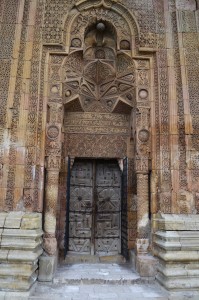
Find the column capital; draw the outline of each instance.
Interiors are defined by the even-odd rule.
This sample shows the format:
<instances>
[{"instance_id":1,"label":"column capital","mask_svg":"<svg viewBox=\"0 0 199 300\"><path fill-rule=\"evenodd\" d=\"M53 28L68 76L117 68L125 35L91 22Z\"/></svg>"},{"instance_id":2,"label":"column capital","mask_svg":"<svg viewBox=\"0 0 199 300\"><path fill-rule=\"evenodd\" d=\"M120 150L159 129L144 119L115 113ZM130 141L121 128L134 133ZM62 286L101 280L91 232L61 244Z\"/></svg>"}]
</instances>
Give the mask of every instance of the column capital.
<instances>
[{"instance_id":1,"label":"column capital","mask_svg":"<svg viewBox=\"0 0 199 300\"><path fill-rule=\"evenodd\" d=\"M59 173L61 165L61 156L55 155L50 155L46 157L46 169L49 171L57 172L56 171Z\"/></svg>"},{"instance_id":2,"label":"column capital","mask_svg":"<svg viewBox=\"0 0 199 300\"><path fill-rule=\"evenodd\" d=\"M148 174L149 172L149 159L147 158L137 157L135 160L135 170L136 174Z\"/></svg>"}]
</instances>

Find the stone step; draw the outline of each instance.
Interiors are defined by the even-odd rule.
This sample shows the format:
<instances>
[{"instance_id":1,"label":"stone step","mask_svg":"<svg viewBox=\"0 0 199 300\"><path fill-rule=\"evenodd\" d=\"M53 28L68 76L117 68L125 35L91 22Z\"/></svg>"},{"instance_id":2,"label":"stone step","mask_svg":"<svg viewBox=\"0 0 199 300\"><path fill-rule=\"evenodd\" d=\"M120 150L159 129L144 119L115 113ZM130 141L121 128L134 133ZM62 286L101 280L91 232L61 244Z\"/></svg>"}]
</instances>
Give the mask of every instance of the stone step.
<instances>
[{"instance_id":1,"label":"stone step","mask_svg":"<svg viewBox=\"0 0 199 300\"><path fill-rule=\"evenodd\" d=\"M77 254L79 255L71 254L67 254L66 258L61 261L62 264L66 264L81 263L115 263L122 264L126 263L126 259L121 255L109 255L105 256L91 255L87 255Z\"/></svg>"},{"instance_id":2,"label":"stone step","mask_svg":"<svg viewBox=\"0 0 199 300\"><path fill-rule=\"evenodd\" d=\"M102 263L88 264L70 264L63 266L59 267L57 271L53 280L53 284L58 284L76 285L85 284L89 285L96 284L122 285L127 284L131 284L147 282L151 282L151 280L147 278L145 279L141 278L138 274L134 272L130 264L108 264Z\"/></svg>"},{"instance_id":3,"label":"stone step","mask_svg":"<svg viewBox=\"0 0 199 300\"><path fill-rule=\"evenodd\" d=\"M115 276L115 278L113 278L109 279L102 276L101 278L96 276L94 279L92 275L92 279L89 275L87 277L83 278L57 278L53 280L53 283L56 284L79 285L83 285L81 284L88 285L97 284L102 285L100 284L113 285L123 285L136 284L140 284L146 281L148 282L148 280L143 280L143 278L141 278L138 276L134 276L134 278L122 277L122 278Z\"/></svg>"}]
</instances>

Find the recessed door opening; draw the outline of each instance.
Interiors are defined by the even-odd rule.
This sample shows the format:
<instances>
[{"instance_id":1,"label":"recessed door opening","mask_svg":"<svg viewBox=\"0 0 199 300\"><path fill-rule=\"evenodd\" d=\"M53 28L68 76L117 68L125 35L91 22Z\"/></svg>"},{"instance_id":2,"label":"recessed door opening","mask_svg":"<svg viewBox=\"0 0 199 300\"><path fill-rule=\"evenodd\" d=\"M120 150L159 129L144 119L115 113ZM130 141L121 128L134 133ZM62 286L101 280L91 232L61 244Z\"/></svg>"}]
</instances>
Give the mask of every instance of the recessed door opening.
<instances>
[{"instance_id":1,"label":"recessed door opening","mask_svg":"<svg viewBox=\"0 0 199 300\"><path fill-rule=\"evenodd\" d=\"M111 255L117 255L121 253L121 172L117 160L97 160L76 159L71 171L70 182L70 198L68 207L69 211L68 249L68 253L75 254L83 254L104 256Z\"/></svg>"}]
</instances>

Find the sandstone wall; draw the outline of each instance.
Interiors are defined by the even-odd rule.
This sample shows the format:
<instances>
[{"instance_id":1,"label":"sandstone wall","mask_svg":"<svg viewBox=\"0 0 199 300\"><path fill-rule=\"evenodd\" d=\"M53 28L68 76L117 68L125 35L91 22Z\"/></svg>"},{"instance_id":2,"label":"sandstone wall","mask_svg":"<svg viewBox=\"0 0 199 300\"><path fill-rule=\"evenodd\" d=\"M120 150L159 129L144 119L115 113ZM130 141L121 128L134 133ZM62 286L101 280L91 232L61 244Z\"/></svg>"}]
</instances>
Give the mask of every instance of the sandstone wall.
<instances>
[{"instance_id":1,"label":"sandstone wall","mask_svg":"<svg viewBox=\"0 0 199 300\"><path fill-rule=\"evenodd\" d=\"M172 0L164 1L136 1L123 0L118 1L134 14L140 29L140 48L146 47L158 49L154 56L154 69L150 69L154 88L152 92L151 109L152 147L151 151L152 165L152 213L157 211L183 213L196 213L199 207L198 192L198 135L198 116L199 112L198 101L198 70L199 66L198 39L199 22L196 1L177 1ZM65 32L64 23L69 10L73 7L76 1L54 1L50 0L44 1L24 1L1 0L0 31L2 43L0 51L1 69L0 78L1 82L0 157L0 210L9 210L42 211L43 205L44 159L46 115L47 106L46 101L48 93L45 89L45 75L48 49L63 51L61 45L65 40Z\"/></svg>"}]
</instances>

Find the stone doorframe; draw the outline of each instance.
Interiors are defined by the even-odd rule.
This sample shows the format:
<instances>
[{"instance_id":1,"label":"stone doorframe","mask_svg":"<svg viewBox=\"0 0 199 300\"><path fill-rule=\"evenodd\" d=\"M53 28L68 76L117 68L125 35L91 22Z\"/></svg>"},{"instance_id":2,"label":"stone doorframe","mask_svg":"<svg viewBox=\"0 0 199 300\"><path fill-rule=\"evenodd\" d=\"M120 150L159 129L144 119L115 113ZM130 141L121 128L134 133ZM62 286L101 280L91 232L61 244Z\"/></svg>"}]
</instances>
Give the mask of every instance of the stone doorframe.
<instances>
[{"instance_id":1,"label":"stone doorframe","mask_svg":"<svg viewBox=\"0 0 199 300\"><path fill-rule=\"evenodd\" d=\"M99 13L100 9L108 12L110 18L114 26L116 16L121 22L127 23L131 31L129 35L131 48L124 51L131 57L135 64L136 68L136 107L132 109L131 137L134 141L135 149L134 148L135 158L135 171L137 178L137 222L138 226L137 241L137 253L146 253L148 250L150 229L149 214L149 175L151 155L151 145L155 143L155 136L151 130L152 117L154 117L154 112L150 113L151 108L153 109L154 105L152 88L153 86L153 58L154 48L142 47L141 39L138 26L133 15L122 6L114 1L107 0L94 0L90 1L81 1L66 19L64 28L65 36L63 42L65 46L58 51L56 45L48 47L47 56L48 68L46 68L45 80L46 84L46 95L48 99L47 108L46 139L45 149L46 167L45 197L44 226L44 249L48 256L55 256L57 249L57 241L55 236L56 230L56 211L58 195L58 190L59 174L61 165L62 131L64 112L64 107L62 97L62 85L60 71L63 60L69 53L72 39L70 34L75 20L81 14L85 14L87 10L92 9ZM117 46L122 45L121 34ZM141 55L142 51L144 51L144 55Z\"/></svg>"}]
</instances>

